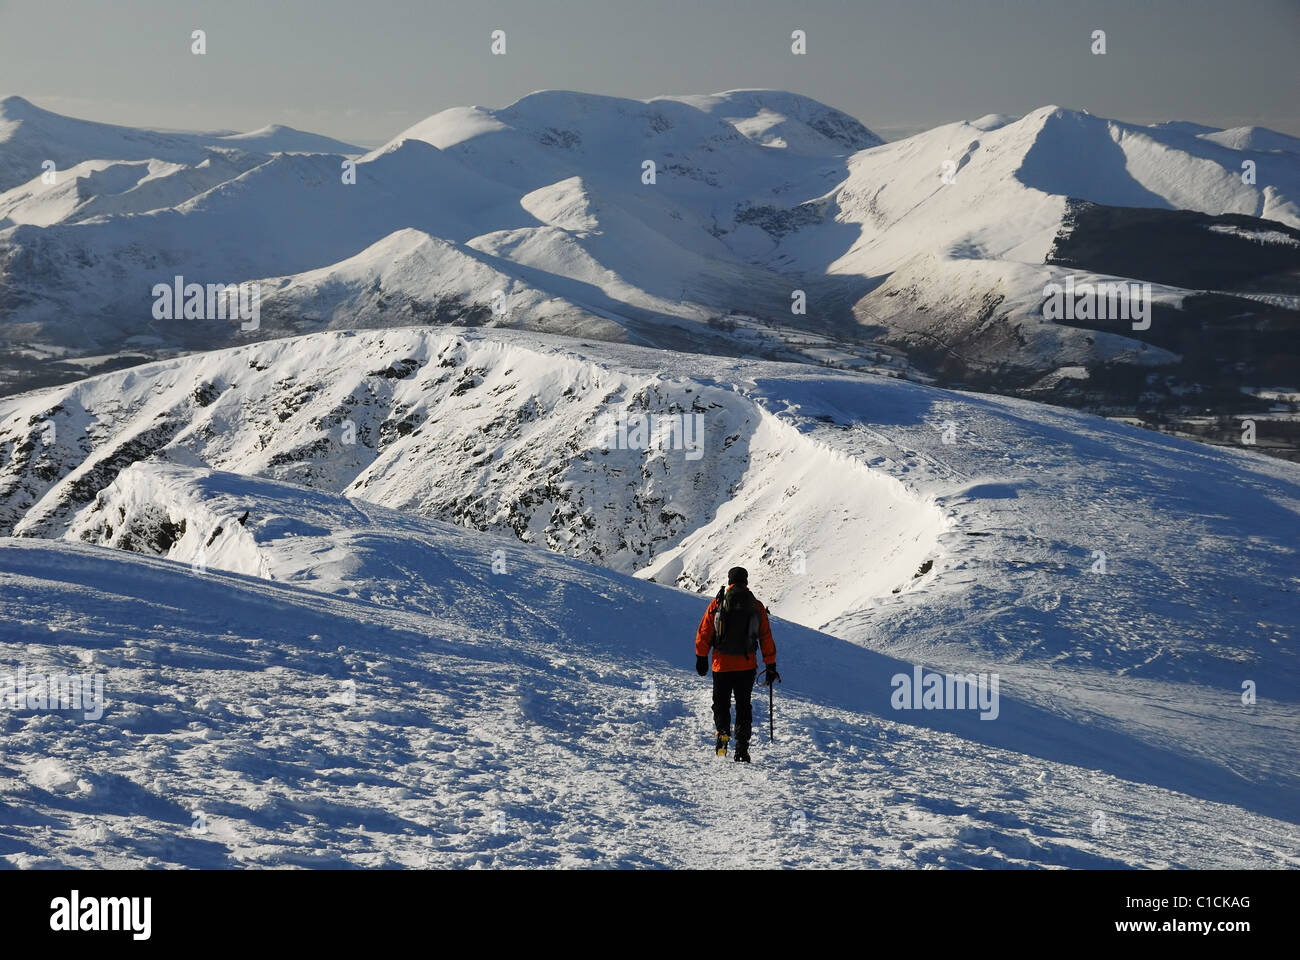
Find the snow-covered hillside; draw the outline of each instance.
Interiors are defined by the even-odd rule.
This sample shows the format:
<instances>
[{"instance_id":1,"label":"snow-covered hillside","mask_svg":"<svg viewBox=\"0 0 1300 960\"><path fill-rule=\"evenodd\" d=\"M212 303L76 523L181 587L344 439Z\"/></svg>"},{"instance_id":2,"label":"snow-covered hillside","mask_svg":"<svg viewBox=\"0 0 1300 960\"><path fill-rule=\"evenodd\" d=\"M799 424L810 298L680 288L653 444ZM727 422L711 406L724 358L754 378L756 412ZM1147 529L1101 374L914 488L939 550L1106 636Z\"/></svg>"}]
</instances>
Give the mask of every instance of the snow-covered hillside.
<instances>
[{"instance_id":1,"label":"snow-covered hillside","mask_svg":"<svg viewBox=\"0 0 1300 960\"><path fill-rule=\"evenodd\" d=\"M0 772L0 857L15 866L439 866L934 867L1295 866L1300 853L1288 823L1203 799L1190 766L1180 769L1190 793L1147 785L1107 771L1107 759L1130 771L1154 754L1121 734L1088 732L1004 694L995 722L953 713L905 716L889 708L890 678L911 665L778 620L775 625L788 681L776 701L777 743L758 743L752 768L716 759L708 745L707 684L688 669L690 633L702 600L517 543L284 484L172 467L159 472L156 504L202 526L218 520L242 533L218 536L214 557L266 567L257 578L65 542L0 540L0 669L95 674L104 679L104 715L0 713L5 735Z\"/></svg>"},{"instance_id":2,"label":"snow-covered hillside","mask_svg":"<svg viewBox=\"0 0 1300 960\"><path fill-rule=\"evenodd\" d=\"M1008 750L1026 782L997 788L1031 807L1064 801L1024 793L1052 781L1127 824L1126 839L1088 853L1126 863L1284 864L1297 850L1268 840L1251 851L1225 839L1237 817L1300 818L1300 675L1292 642L1300 626L1297 467L1248 453L1213 449L1029 402L955 393L883 378L704 356L663 352L508 331L407 329L320 334L146 366L0 401L0 496L7 531L68 542L68 547L6 546L42 551L54 570L79 540L172 559L181 583L230 583L216 569L254 578L288 611L295 589L437 619L463 617L512 633L522 617L510 604L545 605L546 639L568 663L593 646L621 649L602 671L630 670L622 644L648 643L666 665L654 680L674 719L650 720L633 735L645 751L700 747L702 688L691 686L689 642L703 604L732 564L743 563L792 644L780 656L803 725L791 736L820 759L782 754L792 767L843 785L843 803L877 809L862 783L896 775L873 765L889 751L854 732L884 721L927 743L939 733L967 738L963 779ZM984 722L948 711L893 711L888 678L899 672L867 650L954 672L1000 674L1004 719ZM1101 863L1038 847L1077 828L1011 818L1018 842L973 826L985 856L1063 863ZM1197 852L1130 845L1151 829L1175 843L1192 829L1180 814L1136 820L1153 789L1175 792L1200 812ZM645 790L614 724L577 766ZM993 796L965 781L924 789L944 813L987 820ZM606 418L621 412L655 418L646 449L622 449ZM575 576L648 592L613 605L570 594ZM568 739L533 723L555 707L531 703L520 735L568 751ZM659 823L669 794L701 804L703 769L645 806ZM684 414L702 416L698 458L663 425ZM1096 770L1144 796L1125 805L1083 789L1099 781ZM492 575L494 551L505 550L507 571L545 566L547 575ZM874 862L889 862L904 849L875 840ZM649 855L654 862L699 862L680 852ZM627 574L688 590L632 586ZM372 625L345 632L385 642ZM396 674L413 681L426 666L406 665ZM464 836L470 851L484 855L483 837ZM889 756L920 758L908 741ZM229 625L240 636L264 617ZM189 581L198 559L211 573ZM451 546L467 558L445 566ZM1259 701L1242 703L1246 683ZM357 611L328 616L365 621Z\"/></svg>"}]
</instances>

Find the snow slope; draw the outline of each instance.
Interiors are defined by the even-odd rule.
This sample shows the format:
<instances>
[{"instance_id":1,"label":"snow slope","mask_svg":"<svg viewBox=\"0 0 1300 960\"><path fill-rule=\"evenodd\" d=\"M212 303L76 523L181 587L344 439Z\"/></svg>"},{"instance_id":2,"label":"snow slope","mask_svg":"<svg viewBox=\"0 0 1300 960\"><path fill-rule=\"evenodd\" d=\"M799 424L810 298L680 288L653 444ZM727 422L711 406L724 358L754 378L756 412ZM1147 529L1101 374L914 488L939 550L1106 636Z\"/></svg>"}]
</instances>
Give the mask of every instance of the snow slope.
<instances>
[{"instance_id":1,"label":"snow slope","mask_svg":"<svg viewBox=\"0 0 1300 960\"><path fill-rule=\"evenodd\" d=\"M390 326L402 319L413 322L505 323L513 317L527 316L531 325L544 331L550 325L603 339L618 340L624 336L623 328L560 296L547 296L530 284L528 272L462 244L449 243L416 229L395 231L353 257L327 267L277 279L263 286L266 315L288 327L347 329L369 326ZM500 313L493 302L500 295Z\"/></svg>"},{"instance_id":2,"label":"snow slope","mask_svg":"<svg viewBox=\"0 0 1300 960\"><path fill-rule=\"evenodd\" d=\"M213 551L231 560L261 556L272 580L69 543L0 540L0 669L93 672L104 677L108 705L98 721L67 713L0 712L0 856L13 866L606 867L683 866L953 867L1294 866L1300 854L1290 824L1086 767L1100 756L1134 769L1147 758L1142 746L1115 735L1071 739L1060 720L1005 696L997 722L956 714L902 717L888 707L888 678L910 665L781 621L775 623L788 680L778 696L776 744L755 743L756 764L745 768L711 756L706 682L689 671L688 637L702 600L501 538L401 515L370 504L237 475L169 468L155 472L159 503L199 528L217 517L242 530L242 548ZM634 617L637 630L610 629Z\"/></svg>"},{"instance_id":3,"label":"snow slope","mask_svg":"<svg viewBox=\"0 0 1300 960\"><path fill-rule=\"evenodd\" d=\"M39 176L0 195L0 219L5 225L28 224L36 226L80 222L93 217L145 213L170 207L238 176L266 160L265 156L213 150L197 163L189 165L156 160L138 161L87 160L58 173L55 184L46 184Z\"/></svg>"},{"instance_id":4,"label":"snow slope","mask_svg":"<svg viewBox=\"0 0 1300 960\"><path fill-rule=\"evenodd\" d=\"M959 672L999 672L1004 696L1033 711L1032 724L977 726L979 743L1073 764L1288 821L1296 819L1300 675L1295 658L1298 484L1295 466L1244 452L1211 449L1055 408L801 366L675 354L667 377L663 352L508 331L409 329L311 335L143 367L0 401L0 495L7 531L129 547L189 562L202 538L210 565L291 582L334 583L387 562L349 546L350 513L332 521L302 508L284 527L263 528L253 501L274 498L255 482L197 480L189 471L215 469L346 495L373 521L368 503L500 536L622 573L711 594L731 564L743 563L773 614L870 649ZM692 461L660 431L646 449L618 449L599 419L620 409L661 415L697 411L706 423L701 458ZM839 704L858 709L889 693L838 670ZM426 575L412 562L387 594L418 606ZM683 614L671 634L685 645L695 624ZM1258 703L1242 704L1246 682L1257 686Z\"/></svg>"}]
</instances>

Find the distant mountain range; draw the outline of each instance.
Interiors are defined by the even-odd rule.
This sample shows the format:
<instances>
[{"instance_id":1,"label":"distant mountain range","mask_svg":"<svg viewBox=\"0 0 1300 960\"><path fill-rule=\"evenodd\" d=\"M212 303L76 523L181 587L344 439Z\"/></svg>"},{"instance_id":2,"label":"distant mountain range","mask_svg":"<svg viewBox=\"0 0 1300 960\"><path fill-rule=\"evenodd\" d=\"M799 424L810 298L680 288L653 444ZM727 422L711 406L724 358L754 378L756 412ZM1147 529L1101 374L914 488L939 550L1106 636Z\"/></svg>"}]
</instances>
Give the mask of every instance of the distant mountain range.
<instances>
[{"instance_id":1,"label":"distant mountain range","mask_svg":"<svg viewBox=\"0 0 1300 960\"><path fill-rule=\"evenodd\" d=\"M1187 122L1136 126L1049 105L1020 118L991 115L887 143L847 114L789 92L747 90L641 101L557 91L534 93L504 109L456 108L435 114L373 151L279 126L245 134L168 134L69 119L12 96L0 103L0 387L7 393L159 357L323 329L440 324L507 326L678 349L824 363L1063 403L1234 443L1243 417L1257 419L1259 448L1295 455L1300 371L1300 141L1256 126L1224 131ZM1066 284L1123 283L1149 290L1147 326L1114 316L1043 317L1044 290ZM183 284L257 284L257 322L156 311L155 287Z\"/></svg>"}]
</instances>

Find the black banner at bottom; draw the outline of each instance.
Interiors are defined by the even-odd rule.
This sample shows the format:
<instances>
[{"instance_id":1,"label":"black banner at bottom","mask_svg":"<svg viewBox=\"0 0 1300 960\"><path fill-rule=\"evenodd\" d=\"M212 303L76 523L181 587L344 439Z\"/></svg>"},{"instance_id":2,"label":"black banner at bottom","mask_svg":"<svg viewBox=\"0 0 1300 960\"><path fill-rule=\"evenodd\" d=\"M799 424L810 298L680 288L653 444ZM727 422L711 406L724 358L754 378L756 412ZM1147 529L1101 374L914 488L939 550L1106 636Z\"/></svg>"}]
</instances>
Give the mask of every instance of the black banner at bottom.
<instances>
[{"instance_id":1,"label":"black banner at bottom","mask_svg":"<svg viewBox=\"0 0 1300 960\"><path fill-rule=\"evenodd\" d=\"M150 945L342 947L426 936L440 928L473 926L497 948L513 940L581 933L583 941L605 932L624 940L635 931L663 936L770 927L784 938L822 927L848 928L874 946L922 941L925 946L970 945L972 928L994 938L1049 937L1070 944L1141 942L1147 948L1167 942L1181 949L1194 939L1227 950L1287 933L1281 916L1294 888L1294 873L1237 871L1117 872L750 872L749 876L704 872L664 872L209 871L37 872L0 873L0 916L10 949L29 943L111 944L128 949Z\"/></svg>"}]
</instances>

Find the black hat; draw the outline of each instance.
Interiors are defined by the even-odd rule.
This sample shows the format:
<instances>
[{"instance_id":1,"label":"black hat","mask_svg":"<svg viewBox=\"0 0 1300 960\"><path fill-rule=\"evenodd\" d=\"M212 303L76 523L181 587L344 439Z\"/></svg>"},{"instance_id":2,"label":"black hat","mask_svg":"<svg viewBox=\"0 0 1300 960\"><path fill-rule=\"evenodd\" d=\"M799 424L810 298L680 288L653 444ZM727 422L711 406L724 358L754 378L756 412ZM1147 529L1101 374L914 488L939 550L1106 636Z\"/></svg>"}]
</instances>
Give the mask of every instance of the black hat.
<instances>
[{"instance_id":1,"label":"black hat","mask_svg":"<svg viewBox=\"0 0 1300 960\"><path fill-rule=\"evenodd\" d=\"M747 585L748 579L748 574L745 568L737 566L732 568L728 571L728 584L736 584Z\"/></svg>"}]
</instances>

